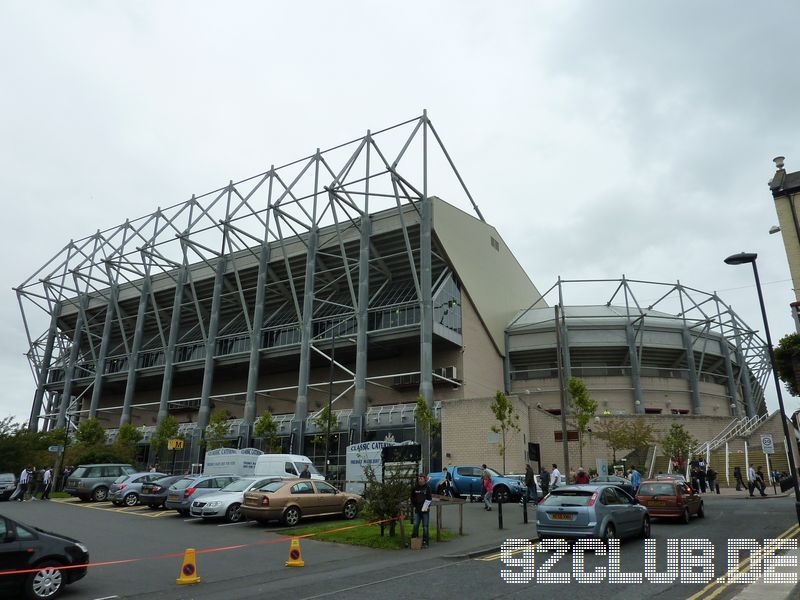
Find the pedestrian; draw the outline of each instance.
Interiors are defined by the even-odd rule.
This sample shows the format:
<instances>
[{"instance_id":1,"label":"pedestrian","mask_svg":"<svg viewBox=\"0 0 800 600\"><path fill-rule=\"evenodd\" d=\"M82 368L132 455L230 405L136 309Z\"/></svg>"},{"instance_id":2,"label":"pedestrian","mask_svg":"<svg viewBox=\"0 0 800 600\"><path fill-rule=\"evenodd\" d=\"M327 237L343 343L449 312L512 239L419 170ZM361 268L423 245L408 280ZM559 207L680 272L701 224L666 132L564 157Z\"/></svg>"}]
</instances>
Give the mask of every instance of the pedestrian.
<instances>
[{"instance_id":1,"label":"pedestrian","mask_svg":"<svg viewBox=\"0 0 800 600\"><path fill-rule=\"evenodd\" d=\"M42 500L50 500L49 496L51 488L52 478L52 470L48 466L43 475L43 483Z\"/></svg>"},{"instance_id":2,"label":"pedestrian","mask_svg":"<svg viewBox=\"0 0 800 600\"><path fill-rule=\"evenodd\" d=\"M737 466L734 469L734 475L736 483L736 491L742 491L745 487L742 476L741 468Z\"/></svg>"},{"instance_id":3,"label":"pedestrian","mask_svg":"<svg viewBox=\"0 0 800 600\"><path fill-rule=\"evenodd\" d=\"M552 466L552 470L550 476L550 489L553 490L560 485L561 481L561 474L557 467L557 464L553 463Z\"/></svg>"},{"instance_id":4,"label":"pedestrian","mask_svg":"<svg viewBox=\"0 0 800 600\"><path fill-rule=\"evenodd\" d=\"M442 480L438 486L437 491L440 495L445 496L452 497L454 496L452 482L452 476L446 466L442 470Z\"/></svg>"},{"instance_id":5,"label":"pedestrian","mask_svg":"<svg viewBox=\"0 0 800 600\"><path fill-rule=\"evenodd\" d=\"M29 473L28 468L23 468L20 474L19 481L20 492L17 498L17 500L21 502L25 500L25 498L28 488L30 476Z\"/></svg>"},{"instance_id":6,"label":"pedestrian","mask_svg":"<svg viewBox=\"0 0 800 600\"><path fill-rule=\"evenodd\" d=\"M637 469L635 464L631 466L631 474L630 479L634 492L634 497L638 491L639 486L641 481L641 476Z\"/></svg>"},{"instance_id":7,"label":"pedestrian","mask_svg":"<svg viewBox=\"0 0 800 600\"><path fill-rule=\"evenodd\" d=\"M717 472L711 467L709 467L706 473L709 491L711 493L720 494L718 481L717 480Z\"/></svg>"},{"instance_id":8,"label":"pedestrian","mask_svg":"<svg viewBox=\"0 0 800 600\"><path fill-rule=\"evenodd\" d=\"M532 501L538 504L538 495L536 487L535 476L532 468L530 464L526 464L526 469L524 481L526 488L523 498L520 502L521 505Z\"/></svg>"},{"instance_id":9,"label":"pedestrian","mask_svg":"<svg viewBox=\"0 0 800 600\"><path fill-rule=\"evenodd\" d=\"M493 484L492 480L491 475L488 470L484 470L482 476L482 485L484 494L483 498L485 510L490 512L492 509L492 504Z\"/></svg>"},{"instance_id":10,"label":"pedestrian","mask_svg":"<svg viewBox=\"0 0 800 600\"><path fill-rule=\"evenodd\" d=\"M545 467L542 467L540 472L539 479L540 486L542 490L542 496L543 498L548 495L549 491L550 474Z\"/></svg>"},{"instance_id":11,"label":"pedestrian","mask_svg":"<svg viewBox=\"0 0 800 600\"><path fill-rule=\"evenodd\" d=\"M759 479L759 475L757 471L752 464L751 464L748 470L749 492L750 497L754 497L754 490L757 488L759 491L761 496L766 496L762 487L762 483ZM758 470L760 471L761 467L759 465Z\"/></svg>"},{"instance_id":12,"label":"pedestrian","mask_svg":"<svg viewBox=\"0 0 800 600\"><path fill-rule=\"evenodd\" d=\"M706 465L705 461L701 460L698 465L698 475L700 488L702 493L706 493L707 489Z\"/></svg>"},{"instance_id":13,"label":"pedestrian","mask_svg":"<svg viewBox=\"0 0 800 600\"><path fill-rule=\"evenodd\" d=\"M762 467L758 465L756 472L757 485L759 489L761 496L764 497L768 494L765 493L766 485L765 479L762 471Z\"/></svg>"},{"instance_id":14,"label":"pedestrian","mask_svg":"<svg viewBox=\"0 0 800 600\"><path fill-rule=\"evenodd\" d=\"M576 474L575 479L575 484L590 484L590 479L588 475L583 467L579 467Z\"/></svg>"},{"instance_id":15,"label":"pedestrian","mask_svg":"<svg viewBox=\"0 0 800 600\"><path fill-rule=\"evenodd\" d=\"M29 499L36 500L36 495L39 490L41 474L35 467L29 467Z\"/></svg>"},{"instance_id":16,"label":"pedestrian","mask_svg":"<svg viewBox=\"0 0 800 600\"><path fill-rule=\"evenodd\" d=\"M692 486L696 492L700 493L699 474L699 470L698 466L694 465L691 469L691 474Z\"/></svg>"},{"instance_id":17,"label":"pedestrian","mask_svg":"<svg viewBox=\"0 0 800 600\"><path fill-rule=\"evenodd\" d=\"M303 468L299 476L302 479L311 479L311 475L308 466L307 462Z\"/></svg>"},{"instance_id":18,"label":"pedestrian","mask_svg":"<svg viewBox=\"0 0 800 600\"><path fill-rule=\"evenodd\" d=\"M417 478L416 485L411 489L410 502L414 509L413 519L412 538L417 538L419 534L419 527L421 522L423 526L423 536L422 547L427 549L429 542L429 519L430 517L429 508L432 497L430 489L427 483L427 476L420 474Z\"/></svg>"}]
</instances>

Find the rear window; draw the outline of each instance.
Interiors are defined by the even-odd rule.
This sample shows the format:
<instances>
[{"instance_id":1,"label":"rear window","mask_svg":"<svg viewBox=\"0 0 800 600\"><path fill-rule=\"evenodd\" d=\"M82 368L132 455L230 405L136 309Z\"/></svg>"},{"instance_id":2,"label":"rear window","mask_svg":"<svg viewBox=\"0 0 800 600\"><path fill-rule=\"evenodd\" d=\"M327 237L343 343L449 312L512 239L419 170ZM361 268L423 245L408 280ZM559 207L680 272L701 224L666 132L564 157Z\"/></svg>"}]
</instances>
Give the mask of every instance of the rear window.
<instances>
[{"instance_id":1,"label":"rear window","mask_svg":"<svg viewBox=\"0 0 800 600\"><path fill-rule=\"evenodd\" d=\"M115 484L119 484L126 480L129 477L126 475L121 475L115 479L113 483Z\"/></svg>"},{"instance_id":2,"label":"rear window","mask_svg":"<svg viewBox=\"0 0 800 600\"><path fill-rule=\"evenodd\" d=\"M549 494L541 504L549 506L587 506L594 492L583 490L566 490L562 491L556 491Z\"/></svg>"},{"instance_id":3,"label":"rear window","mask_svg":"<svg viewBox=\"0 0 800 600\"><path fill-rule=\"evenodd\" d=\"M189 486L192 481L195 481L191 478L185 478L179 480L172 484L172 487L179 490L181 489L185 489Z\"/></svg>"},{"instance_id":4,"label":"rear window","mask_svg":"<svg viewBox=\"0 0 800 600\"><path fill-rule=\"evenodd\" d=\"M658 495L671 496L675 496L674 488L672 483L647 483L642 485L641 485L638 491L638 495L645 496L654 496Z\"/></svg>"},{"instance_id":5,"label":"rear window","mask_svg":"<svg viewBox=\"0 0 800 600\"><path fill-rule=\"evenodd\" d=\"M10 481L11 482L15 481L15 477L14 474L8 473L2 473L4 474L0 474L0 481L8 482Z\"/></svg>"},{"instance_id":6,"label":"rear window","mask_svg":"<svg viewBox=\"0 0 800 600\"><path fill-rule=\"evenodd\" d=\"M281 481L275 481L254 489L253 491L275 492L283 487L285 483Z\"/></svg>"}]
</instances>

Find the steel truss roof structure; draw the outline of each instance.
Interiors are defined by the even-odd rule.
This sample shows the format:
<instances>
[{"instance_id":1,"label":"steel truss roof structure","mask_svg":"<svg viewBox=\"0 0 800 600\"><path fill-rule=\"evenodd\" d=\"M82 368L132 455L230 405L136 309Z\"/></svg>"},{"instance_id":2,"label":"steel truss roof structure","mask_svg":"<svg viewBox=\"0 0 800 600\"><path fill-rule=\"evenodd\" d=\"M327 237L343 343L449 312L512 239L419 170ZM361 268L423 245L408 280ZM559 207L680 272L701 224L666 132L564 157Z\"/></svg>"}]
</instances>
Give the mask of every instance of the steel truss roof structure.
<instances>
[{"instance_id":1,"label":"steel truss roof structure","mask_svg":"<svg viewBox=\"0 0 800 600\"><path fill-rule=\"evenodd\" d=\"M648 328L679 329L684 335L686 348L692 348L694 352L685 352L685 364L691 385L693 408L699 412L698 379L710 355L728 370L726 383L730 386L741 386L747 417L766 412L764 389L771 372L770 362L765 340L742 320L737 313L714 292L710 293L684 285L679 281L675 283L629 279L624 276L620 279L559 279L538 301L519 313L506 329L508 354L508 336L548 322L554 327L555 314L545 315L542 303L549 297L563 309L560 316L562 337L568 340L570 324L595 325L601 327L623 322L629 327L629 350L623 360L629 365L635 383L642 366L643 351L646 345L643 333ZM581 304L565 302L568 292L582 301L606 296L607 311L597 311L597 302ZM738 416L737 395L731 387L731 415ZM510 390L511 368L507 357L506 386ZM640 401L636 406L636 412L644 413L644 406ZM740 368L735 377L731 366L747 366ZM569 365L569 353L565 349L565 363ZM720 356L719 341L724 341Z\"/></svg>"},{"instance_id":2,"label":"steel truss roof structure","mask_svg":"<svg viewBox=\"0 0 800 600\"><path fill-rule=\"evenodd\" d=\"M165 373L157 421L166 417L173 369L182 361L202 361L204 368L198 416L200 430L207 424L215 359L237 353L249 356L244 422L253 423L260 351L290 345L300 348L300 371L297 389L297 423L307 415L308 367L313 352L328 358L317 342L337 336L357 338L356 373L346 370L355 393L354 412L366 413L366 336L371 322L383 318L378 309L402 313L408 324L420 328L420 393L432 404L432 339L434 324L446 326L448 299L435 306L437 289L452 288L452 274L432 241L429 175L446 173L454 181L449 191L462 193L480 220L484 220L427 114L344 143L200 195L67 244L41 268L15 288L29 345L27 356L37 385L29 426L63 426L69 414L97 415L102 384L115 378L127 380L120 424L130 422L138 370L158 367ZM383 217L400 222L392 232L380 230ZM47 317L50 327L38 329Z\"/></svg>"}]
</instances>

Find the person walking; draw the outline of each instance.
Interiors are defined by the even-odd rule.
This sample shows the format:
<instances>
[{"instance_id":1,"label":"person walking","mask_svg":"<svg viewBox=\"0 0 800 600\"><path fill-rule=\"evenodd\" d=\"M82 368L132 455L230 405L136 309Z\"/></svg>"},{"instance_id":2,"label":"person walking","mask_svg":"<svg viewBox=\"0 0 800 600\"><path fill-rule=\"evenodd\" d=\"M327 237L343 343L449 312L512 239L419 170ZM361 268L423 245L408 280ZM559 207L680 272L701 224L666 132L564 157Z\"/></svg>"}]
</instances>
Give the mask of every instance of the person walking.
<instances>
[{"instance_id":1,"label":"person walking","mask_svg":"<svg viewBox=\"0 0 800 600\"><path fill-rule=\"evenodd\" d=\"M762 497L766 497L768 495L765 493L766 485L765 479L764 477L761 466L758 466L756 472L757 486L759 490Z\"/></svg>"},{"instance_id":2,"label":"person walking","mask_svg":"<svg viewBox=\"0 0 800 600\"><path fill-rule=\"evenodd\" d=\"M756 488L759 490L761 496L766 496L762 488L762 484L759 479L759 475L752 463L748 470L749 489L749 493L750 497L754 497L754 493L753 493ZM759 465L759 470L761 468Z\"/></svg>"},{"instance_id":3,"label":"person walking","mask_svg":"<svg viewBox=\"0 0 800 600\"><path fill-rule=\"evenodd\" d=\"M542 496L543 498L548 495L549 491L550 474L545 467L542 467L539 477L540 479L540 486L542 490Z\"/></svg>"},{"instance_id":4,"label":"person walking","mask_svg":"<svg viewBox=\"0 0 800 600\"><path fill-rule=\"evenodd\" d=\"M552 470L550 476L550 489L553 490L560 485L561 481L561 474L557 467L557 463L552 463Z\"/></svg>"},{"instance_id":5,"label":"person walking","mask_svg":"<svg viewBox=\"0 0 800 600\"><path fill-rule=\"evenodd\" d=\"M524 481L526 488L523 498L520 502L521 505L532 501L538 504L538 495L536 487L535 476L532 468L530 464L526 464L526 469Z\"/></svg>"},{"instance_id":6,"label":"person walking","mask_svg":"<svg viewBox=\"0 0 800 600\"><path fill-rule=\"evenodd\" d=\"M717 472L711 467L709 467L706 472L709 492L712 493L720 494L719 487L717 480Z\"/></svg>"},{"instance_id":7,"label":"person walking","mask_svg":"<svg viewBox=\"0 0 800 600\"><path fill-rule=\"evenodd\" d=\"M446 466L442 470L442 480L440 484L438 489L438 493L443 496L453 497L454 495L452 481L452 476Z\"/></svg>"},{"instance_id":8,"label":"person walking","mask_svg":"<svg viewBox=\"0 0 800 600\"><path fill-rule=\"evenodd\" d=\"M741 468L737 466L734 469L734 476L736 483L736 491L742 491L745 487L742 476Z\"/></svg>"},{"instance_id":9,"label":"person walking","mask_svg":"<svg viewBox=\"0 0 800 600\"><path fill-rule=\"evenodd\" d=\"M486 511L492 511L492 504L493 484L492 480L491 475L488 470L484 470L482 477L482 483L484 494L483 498Z\"/></svg>"},{"instance_id":10,"label":"person walking","mask_svg":"<svg viewBox=\"0 0 800 600\"><path fill-rule=\"evenodd\" d=\"M631 474L630 478L631 482L634 492L634 497L638 491L639 486L641 481L641 475L638 471L635 464L631 466Z\"/></svg>"},{"instance_id":11,"label":"person walking","mask_svg":"<svg viewBox=\"0 0 800 600\"><path fill-rule=\"evenodd\" d=\"M706 466L705 461L701 459L698 464L698 475L700 488L702 493L706 493L707 489Z\"/></svg>"},{"instance_id":12,"label":"person walking","mask_svg":"<svg viewBox=\"0 0 800 600\"><path fill-rule=\"evenodd\" d=\"M25 498L28 488L30 476L28 468L27 467L22 470L20 474L19 481L20 492L17 498L17 500L21 502L25 500Z\"/></svg>"},{"instance_id":13,"label":"person walking","mask_svg":"<svg viewBox=\"0 0 800 600\"><path fill-rule=\"evenodd\" d=\"M590 484L590 479L588 475L583 467L579 467L577 473L575 477L575 484Z\"/></svg>"},{"instance_id":14,"label":"person walking","mask_svg":"<svg viewBox=\"0 0 800 600\"><path fill-rule=\"evenodd\" d=\"M45 471L43 477L43 485L42 500L50 500L49 495L51 490L52 478L52 471L49 466Z\"/></svg>"},{"instance_id":15,"label":"person walking","mask_svg":"<svg viewBox=\"0 0 800 600\"><path fill-rule=\"evenodd\" d=\"M420 474L417 478L416 485L411 489L410 502L414 509L413 520L413 525L411 537L416 539L419 535L419 527L421 522L423 527L423 536L422 547L427 548L429 544L429 525L430 515L429 508L432 497L430 489L427 483L427 476Z\"/></svg>"}]
</instances>

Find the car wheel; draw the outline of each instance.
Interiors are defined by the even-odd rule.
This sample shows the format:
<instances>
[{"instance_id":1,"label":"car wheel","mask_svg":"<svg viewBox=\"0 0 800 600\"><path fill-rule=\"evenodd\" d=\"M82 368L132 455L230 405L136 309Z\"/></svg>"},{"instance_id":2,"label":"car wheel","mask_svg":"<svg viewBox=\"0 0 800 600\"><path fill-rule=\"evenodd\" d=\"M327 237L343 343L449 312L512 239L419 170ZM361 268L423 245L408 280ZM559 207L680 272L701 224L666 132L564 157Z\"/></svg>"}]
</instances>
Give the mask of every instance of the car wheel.
<instances>
[{"instance_id":1,"label":"car wheel","mask_svg":"<svg viewBox=\"0 0 800 600\"><path fill-rule=\"evenodd\" d=\"M349 520L353 519L356 517L358 510L357 504L354 500L350 500L345 503L343 510L344 517Z\"/></svg>"},{"instance_id":2,"label":"car wheel","mask_svg":"<svg viewBox=\"0 0 800 600\"><path fill-rule=\"evenodd\" d=\"M132 492L128 494L124 497L123 501L126 506L131 507L135 506L139 503L139 499L137 494Z\"/></svg>"},{"instance_id":3,"label":"car wheel","mask_svg":"<svg viewBox=\"0 0 800 600\"><path fill-rule=\"evenodd\" d=\"M690 521L690 513L688 507L684 509L681 519L684 524L688 524Z\"/></svg>"},{"instance_id":4,"label":"car wheel","mask_svg":"<svg viewBox=\"0 0 800 600\"><path fill-rule=\"evenodd\" d=\"M602 534L601 539L606 542L611 539L617 538L615 526L610 521L606 526Z\"/></svg>"},{"instance_id":5,"label":"car wheel","mask_svg":"<svg viewBox=\"0 0 800 600\"><path fill-rule=\"evenodd\" d=\"M498 486L494 491L493 496L493 500L498 503L509 503L510 499L509 489L504 486Z\"/></svg>"},{"instance_id":6,"label":"car wheel","mask_svg":"<svg viewBox=\"0 0 800 600\"><path fill-rule=\"evenodd\" d=\"M697 511L697 517L699 518L703 518L704 516L704 506L703 502L701 502Z\"/></svg>"},{"instance_id":7,"label":"car wheel","mask_svg":"<svg viewBox=\"0 0 800 600\"><path fill-rule=\"evenodd\" d=\"M243 515L241 511L241 503L232 503L228 508L225 515L226 522L233 523L238 522L243 519Z\"/></svg>"},{"instance_id":8,"label":"car wheel","mask_svg":"<svg viewBox=\"0 0 800 600\"><path fill-rule=\"evenodd\" d=\"M108 500L108 488L101 486L94 490L92 497L94 501L98 502L102 502Z\"/></svg>"},{"instance_id":9,"label":"car wheel","mask_svg":"<svg viewBox=\"0 0 800 600\"><path fill-rule=\"evenodd\" d=\"M651 534L651 527L650 518L645 514L643 521L641 533L641 538L646 539L650 538Z\"/></svg>"},{"instance_id":10,"label":"car wheel","mask_svg":"<svg viewBox=\"0 0 800 600\"><path fill-rule=\"evenodd\" d=\"M62 566L52 560L36 566L37 571L29 574L25 581L25 596L31 600L52 599L60 595L63 590L66 583L63 571L57 567Z\"/></svg>"},{"instance_id":11,"label":"car wheel","mask_svg":"<svg viewBox=\"0 0 800 600\"><path fill-rule=\"evenodd\" d=\"M292 506L285 510L283 519L285 524L289 526L295 526L300 521L301 515L299 508Z\"/></svg>"}]
</instances>

